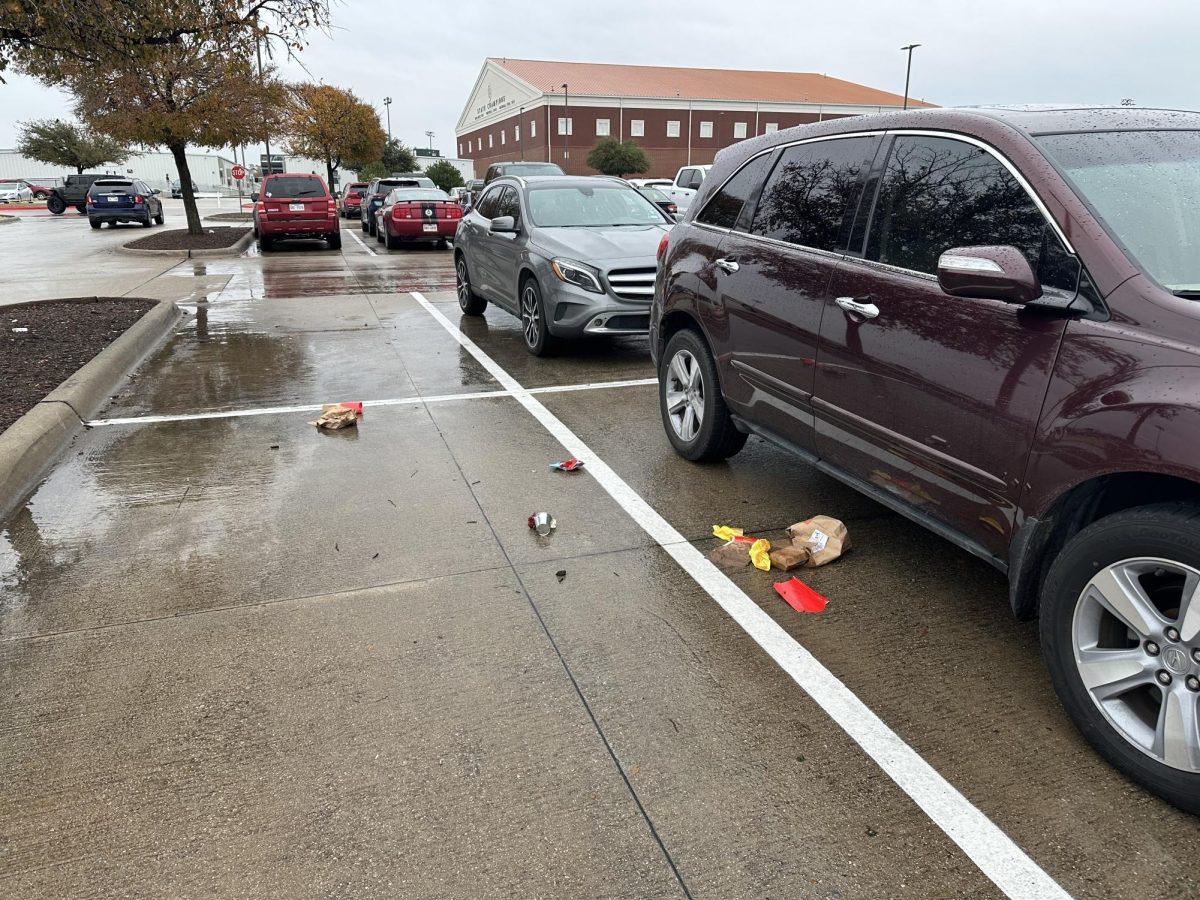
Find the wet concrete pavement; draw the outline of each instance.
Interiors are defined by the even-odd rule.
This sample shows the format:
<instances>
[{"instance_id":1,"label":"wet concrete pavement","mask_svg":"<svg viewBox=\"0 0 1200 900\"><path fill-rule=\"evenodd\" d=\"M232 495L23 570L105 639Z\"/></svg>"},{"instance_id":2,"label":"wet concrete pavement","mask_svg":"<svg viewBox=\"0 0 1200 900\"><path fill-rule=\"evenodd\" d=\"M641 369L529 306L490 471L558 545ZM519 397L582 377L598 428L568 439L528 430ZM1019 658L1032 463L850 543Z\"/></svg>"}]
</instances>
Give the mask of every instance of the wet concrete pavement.
<instances>
[{"instance_id":1,"label":"wet concrete pavement","mask_svg":"<svg viewBox=\"0 0 1200 900\"><path fill-rule=\"evenodd\" d=\"M549 472L564 448L510 396L446 400L502 388L407 292L418 289L527 389L652 378L644 339L586 344L550 361L528 357L507 314L459 322L449 252L368 252L348 237L341 254L309 247L278 255L172 265L140 282L93 244L105 276L182 300L188 313L172 339L116 394L103 419L161 417L91 428L18 513L0 527L0 779L0 892L8 896L990 897L1001 891L588 475ZM755 438L728 464L695 467L674 456L662 434L652 385L538 394L541 401L690 541L707 551L710 524L729 521L774 538L791 522L819 512L847 520L856 548L842 561L804 577L832 601L824 615L799 617L772 593L774 577L746 569L733 580L1074 897L1197 896L1200 825L1127 783L1089 750L1059 710L1038 657L1034 627L1011 622L1002 580L983 564ZM318 434L298 407L351 398L374 402L357 432ZM524 520L535 508L552 510L560 526L549 540L533 536ZM9 249L20 223L0 231L0 254ZM175 417L225 411L248 413L198 421Z\"/></svg>"}]
</instances>

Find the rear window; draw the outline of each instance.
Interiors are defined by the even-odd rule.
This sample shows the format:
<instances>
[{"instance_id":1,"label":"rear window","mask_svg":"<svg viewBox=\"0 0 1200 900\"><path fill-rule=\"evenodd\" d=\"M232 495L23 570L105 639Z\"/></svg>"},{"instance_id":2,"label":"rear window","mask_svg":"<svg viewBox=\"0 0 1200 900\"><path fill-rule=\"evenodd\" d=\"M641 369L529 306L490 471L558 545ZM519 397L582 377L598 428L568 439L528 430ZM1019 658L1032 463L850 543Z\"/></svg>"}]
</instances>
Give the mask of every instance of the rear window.
<instances>
[{"instance_id":1,"label":"rear window","mask_svg":"<svg viewBox=\"0 0 1200 900\"><path fill-rule=\"evenodd\" d=\"M132 181L124 180L108 179L106 180L98 180L93 183L93 187L123 187L127 188L133 186Z\"/></svg>"},{"instance_id":2,"label":"rear window","mask_svg":"<svg viewBox=\"0 0 1200 900\"><path fill-rule=\"evenodd\" d=\"M445 192L435 189L403 189L394 191L389 197L393 202L424 201L445 202L451 200Z\"/></svg>"},{"instance_id":3,"label":"rear window","mask_svg":"<svg viewBox=\"0 0 1200 900\"><path fill-rule=\"evenodd\" d=\"M498 173L506 175L523 176L562 175L563 171L558 165L551 163L527 163L507 165L497 167Z\"/></svg>"},{"instance_id":4,"label":"rear window","mask_svg":"<svg viewBox=\"0 0 1200 900\"><path fill-rule=\"evenodd\" d=\"M263 195L268 198L285 198L318 196L326 194L323 182L319 178L307 177L283 177L270 179L263 186Z\"/></svg>"}]
</instances>

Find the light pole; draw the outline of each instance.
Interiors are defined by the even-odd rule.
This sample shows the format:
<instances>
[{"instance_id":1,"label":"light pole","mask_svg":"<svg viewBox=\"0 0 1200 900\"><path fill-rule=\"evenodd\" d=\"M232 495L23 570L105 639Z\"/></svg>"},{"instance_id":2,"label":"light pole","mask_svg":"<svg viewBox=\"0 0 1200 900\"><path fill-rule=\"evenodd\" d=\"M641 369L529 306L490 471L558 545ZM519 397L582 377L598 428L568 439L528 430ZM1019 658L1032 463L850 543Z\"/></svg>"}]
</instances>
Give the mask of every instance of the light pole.
<instances>
[{"instance_id":1,"label":"light pole","mask_svg":"<svg viewBox=\"0 0 1200 900\"><path fill-rule=\"evenodd\" d=\"M908 99L911 71L912 51L922 44L915 43L899 48L903 51L907 51L908 56L907 60L906 79L904 93L903 109L907 110L908 104Z\"/></svg>"},{"instance_id":2,"label":"light pole","mask_svg":"<svg viewBox=\"0 0 1200 900\"><path fill-rule=\"evenodd\" d=\"M518 122L518 130L520 150L520 159L525 160L523 142L524 133L523 126L523 116L524 106L519 107Z\"/></svg>"},{"instance_id":3,"label":"light pole","mask_svg":"<svg viewBox=\"0 0 1200 900\"><path fill-rule=\"evenodd\" d=\"M435 135L433 131L428 130L424 132L429 140L429 148L432 155L432 141Z\"/></svg>"},{"instance_id":4,"label":"light pole","mask_svg":"<svg viewBox=\"0 0 1200 900\"><path fill-rule=\"evenodd\" d=\"M264 83L262 58L261 51L261 44L260 40L256 39L256 51L260 83L260 88L262 88ZM267 159L268 173L274 172L270 150L269 137L269 133L264 132L264 143ZM182 187L182 177L181 179L181 189Z\"/></svg>"},{"instance_id":5,"label":"light pole","mask_svg":"<svg viewBox=\"0 0 1200 900\"><path fill-rule=\"evenodd\" d=\"M389 96L384 98L382 102L385 106L387 119L387 124L388 140L391 141L392 135L390 120L390 106L394 100Z\"/></svg>"},{"instance_id":6,"label":"light pole","mask_svg":"<svg viewBox=\"0 0 1200 900\"><path fill-rule=\"evenodd\" d=\"M569 112L569 94L568 83L563 83L562 87L564 91L564 115L565 119L564 150L564 160L569 160L569 141L571 129L571 124Z\"/></svg>"}]
</instances>

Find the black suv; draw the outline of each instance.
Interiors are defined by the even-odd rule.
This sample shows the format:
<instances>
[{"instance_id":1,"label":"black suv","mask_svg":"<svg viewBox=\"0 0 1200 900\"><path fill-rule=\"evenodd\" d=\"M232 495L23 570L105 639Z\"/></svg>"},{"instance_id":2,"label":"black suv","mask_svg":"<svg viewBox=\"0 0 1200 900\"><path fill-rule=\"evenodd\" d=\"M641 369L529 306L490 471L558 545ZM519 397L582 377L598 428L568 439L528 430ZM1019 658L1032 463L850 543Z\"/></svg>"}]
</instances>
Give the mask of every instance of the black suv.
<instances>
[{"instance_id":1,"label":"black suv","mask_svg":"<svg viewBox=\"0 0 1200 900\"><path fill-rule=\"evenodd\" d=\"M487 184L502 176L519 176L517 177L564 175L563 170L557 164L544 162L513 161L493 164L488 168L483 181Z\"/></svg>"},{"instance_id":2,"label":"black suv","mask_svg":"<svg viewBox=\"0 0 1200 900\"><path fill-rule=\"evenodd\" d=\"M47 201L47 208L54 215L61 215L68 206L73 206L81 213L87 213L86 207L88 191L94 182L101 179L114 177L105 175L85 174L67 175L62 185L54 188Z\"/></svg>"},{"instance_id":3,"label":"black suv","mask_svg":"<svg viewBox=\"0 0 1200 900\"><path fill-rule=\"evenodd\" d=\"M433 181L421 173L398 173L388 177L376 178L371 181L363 193L360 209L361 230L372 235L377 235L377 225L375 215L382 205L385 197L395 188L437 188Z\"/></svg>"}]
</instances>

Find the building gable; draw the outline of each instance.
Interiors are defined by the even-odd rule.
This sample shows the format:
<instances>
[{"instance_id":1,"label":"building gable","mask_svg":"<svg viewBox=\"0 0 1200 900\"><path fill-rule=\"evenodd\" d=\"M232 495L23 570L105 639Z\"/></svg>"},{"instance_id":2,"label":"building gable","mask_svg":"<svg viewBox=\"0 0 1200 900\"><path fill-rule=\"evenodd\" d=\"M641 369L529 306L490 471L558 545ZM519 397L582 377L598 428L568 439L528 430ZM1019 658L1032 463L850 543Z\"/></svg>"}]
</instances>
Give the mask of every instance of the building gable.
<instances>
[{"instance_id":1,"label":"building gable","mask_svg":"<svg viewBox=\"0 0 1200 900\"><path fill-rule=\"evenodd\" d=\"M543 93L488 58L484 65L456 126L456 134L462 134L514 113L520 106L530 106L542 100Z\"/></svg>"}]
</instances>

